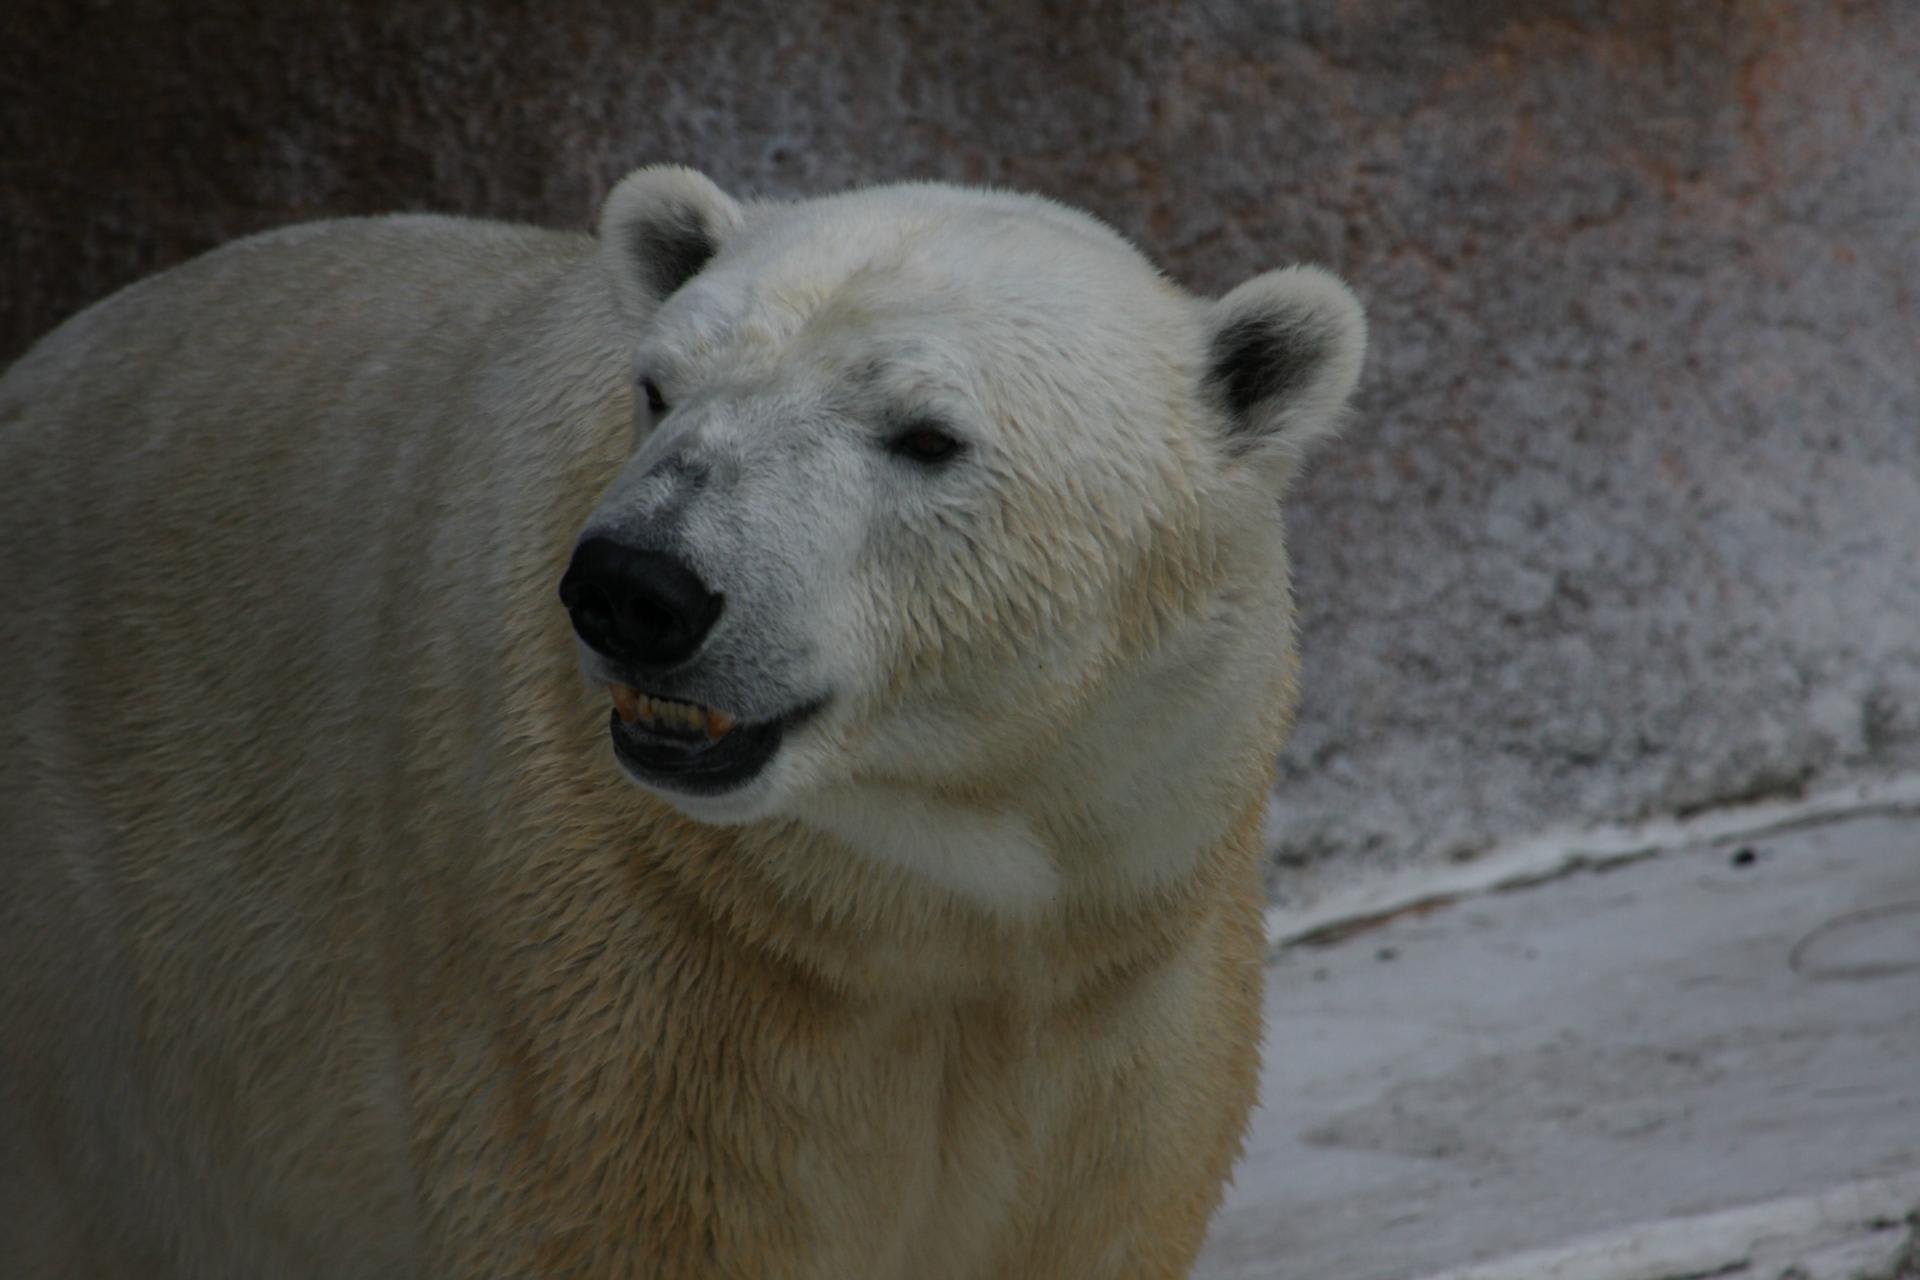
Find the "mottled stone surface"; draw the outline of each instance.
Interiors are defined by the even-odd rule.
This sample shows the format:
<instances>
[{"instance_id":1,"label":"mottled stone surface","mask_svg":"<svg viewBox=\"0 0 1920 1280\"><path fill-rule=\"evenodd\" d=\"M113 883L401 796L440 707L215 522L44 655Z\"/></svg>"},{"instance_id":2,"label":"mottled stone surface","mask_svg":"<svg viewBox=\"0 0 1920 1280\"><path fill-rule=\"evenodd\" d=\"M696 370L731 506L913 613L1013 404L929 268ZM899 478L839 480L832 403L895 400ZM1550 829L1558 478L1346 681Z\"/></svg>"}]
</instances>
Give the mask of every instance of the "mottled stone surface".
<instances>
[{"instance_id":1,"label":"mottled stone surface","mask_svg":"<svg viewBox=\"0 0 1920 1280\"><path fill-rule=\"evenodd\" d=\"M1215 291L1278 262L1318 259L1346 273L1371 307L1376 345L1352 432L1302 486L1293 514L1305 622L1306 704L1280 773L1275 887L1298 890L1298 870L1452 855L1544 826L1688 809L1920 764L1920 27L1902 1L1321 0L1119 4L978 0L885 6L838 2L429 4L9 1L0 26L0 219L6 286L2 358L68 312L144 272L246 231L312 216L428 207L583 227L612 179L637 162L686 159L738 190L792 194L905 175L1017 184L1088 206L1136 238L1188 284Z\"/></svg>"}]
</instances>

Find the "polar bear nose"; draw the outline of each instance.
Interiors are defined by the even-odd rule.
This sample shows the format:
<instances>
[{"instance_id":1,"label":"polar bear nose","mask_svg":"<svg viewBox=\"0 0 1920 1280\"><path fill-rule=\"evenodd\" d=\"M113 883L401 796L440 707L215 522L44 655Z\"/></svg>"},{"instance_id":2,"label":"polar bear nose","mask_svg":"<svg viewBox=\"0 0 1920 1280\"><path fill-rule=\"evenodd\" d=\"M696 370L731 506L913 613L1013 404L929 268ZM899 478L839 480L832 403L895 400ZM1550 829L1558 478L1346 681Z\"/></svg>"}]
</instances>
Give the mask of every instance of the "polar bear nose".
<instances>
[{"instance_id":1,"label":"polar bear nose","mask_svg":"<svg viewBox=\"0 0 1920 1280\"><path fill-rule=\"evenodd\" d=\"M560 597L580 638L599 652L639 667L663 668L680 663L692 655L720 615L724 597L708 590L697 574L681 560L661 552L631 549L604 538L591 538L578 545L560 585Z\"/></svg>"}]
</instances>

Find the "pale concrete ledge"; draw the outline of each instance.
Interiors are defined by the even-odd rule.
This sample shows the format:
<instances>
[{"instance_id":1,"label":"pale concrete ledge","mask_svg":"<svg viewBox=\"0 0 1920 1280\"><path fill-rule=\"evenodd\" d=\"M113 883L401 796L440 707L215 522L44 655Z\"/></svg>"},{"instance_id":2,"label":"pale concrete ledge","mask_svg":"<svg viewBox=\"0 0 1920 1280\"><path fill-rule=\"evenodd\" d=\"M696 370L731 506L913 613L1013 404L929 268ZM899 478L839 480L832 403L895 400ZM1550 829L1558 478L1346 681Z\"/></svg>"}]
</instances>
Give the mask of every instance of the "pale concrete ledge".
<instances>
[{"instance_id":1,"label":"pale concrete ledge","mask_svg":"<svg viewBox=\"0 0 1920 1280\"><path fill-rule=\"evenodd\" d=\"M1425 1280L1673 1280L1741 1273L1768 1280L1900 1280L1920 1273L1911 1213L1920 1202L1920 1173L1861 1182L1814 1195L1792 1197L1725 1212L1657 1222L1584 1240L1562 1248L1532 1252L1496 1262L1450 1270Z\"/></svg>"},{"instance_id":2,"label":"pale concrete ledge","mask_svg":"<svg viewBox=\"0 0 1920 1280\"><path fill-rule=\"evenodd\" d=\"M1920 1207L1920 823L1911 782L1870 791L1789 810L1750 810L1651 833L1691 845L1625 832L1496 857L1489 866L1434 868L1424 886L1409 878L1354 893L1355 915L1275 916L1280 945L1269 978L1264 1099L1244 1160L1197 1274L1212 1280L1656 1280L1724 1274L1767 1280L1888 1280L1902 1272L1907 1215Z\"/></svg>"},{"instance_id":3,"label":"pale concrete ledge","mask_svg":"<svg viewBox=\"0 0 1920 1280\"><path fill-rule=\"evenodd\" d=\"M1684 818L1661 817L1635 823L1561 827L1505 842L1470 860L1385 872L1347 869L1349 881L1326 889L1306 901L1273 906L1267 913L1268 936L1274 946L1286 946L1353 931L1395 915L1424 911L1442 903L1489 892L1506 892L1582 871L1605 870L1629 862L1699 846L1749 841L1842 817L1920 812L1920 775L1858 781L1797 800L1773 801L1716 809ZM1268 815L1269 828L1282 824L1277 812Z\"/></svg>"}]
</instances>

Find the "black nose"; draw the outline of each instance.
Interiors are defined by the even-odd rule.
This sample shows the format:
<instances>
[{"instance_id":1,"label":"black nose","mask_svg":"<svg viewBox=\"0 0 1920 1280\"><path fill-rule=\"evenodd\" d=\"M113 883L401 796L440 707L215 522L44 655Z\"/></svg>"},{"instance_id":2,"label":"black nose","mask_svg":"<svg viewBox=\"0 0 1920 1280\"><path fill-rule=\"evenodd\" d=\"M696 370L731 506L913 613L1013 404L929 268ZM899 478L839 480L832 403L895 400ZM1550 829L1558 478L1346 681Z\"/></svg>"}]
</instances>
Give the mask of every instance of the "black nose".
<instances>
[{"instance_id":1,"label":"black nose","mask_svg":"<svg viewBox=\"0 0 1920 1280\"><path fill-rule=\"evenodd\" d=\"M693 654L720 614L724 597L708 591L698 575L679 559L664 553L631 549L603 538L592 538L578 546L558 590L578 635L591 647L611 657L642 667L664 668L682 662Z\"/></svg>"}]
</instances>

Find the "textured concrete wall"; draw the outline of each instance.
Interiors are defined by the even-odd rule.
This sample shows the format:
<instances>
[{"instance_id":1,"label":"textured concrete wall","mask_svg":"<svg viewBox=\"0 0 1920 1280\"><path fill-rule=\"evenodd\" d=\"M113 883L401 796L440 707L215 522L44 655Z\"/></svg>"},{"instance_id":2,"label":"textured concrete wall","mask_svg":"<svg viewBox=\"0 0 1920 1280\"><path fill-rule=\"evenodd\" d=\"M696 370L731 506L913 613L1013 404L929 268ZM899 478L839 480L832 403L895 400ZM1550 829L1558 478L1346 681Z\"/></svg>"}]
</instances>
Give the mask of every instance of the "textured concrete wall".
<instances>
[{"instance_id":1,"label":"textured concrete wall","mask_svg":"<svg viewBox=\"0 0 1920 1280\"><path fill-rule=\"evenodd\" d=\"M1453 855L1546 825L1694 808L1920 763L1920 24L1904 0L1540 0L1221 0L1135 5L987 0L881 6L841 0L639 5L617 0L427 5L391 0L272 4L9 1L0 29L0 200L7 282L3 358L69 311L138 275L241 232L317 215L432 207L583 227L609 182L636 162L682 158L739 190L790 194L903 175L997 182L1050 192L1103 214L1193 286L1216 291L1267 265L1314 258L1346 272L1371 307L1376 345L1353 432L1309 478L1294 509L1308 688L1299 733L1282 763L1276 868Z\"/></svg>"}]
</instances>

